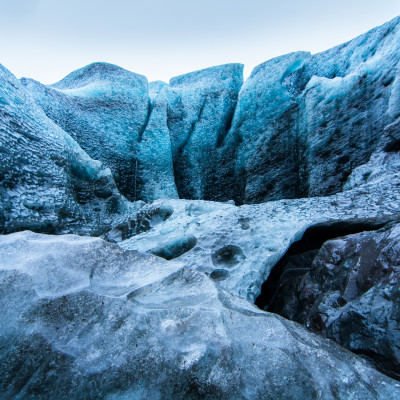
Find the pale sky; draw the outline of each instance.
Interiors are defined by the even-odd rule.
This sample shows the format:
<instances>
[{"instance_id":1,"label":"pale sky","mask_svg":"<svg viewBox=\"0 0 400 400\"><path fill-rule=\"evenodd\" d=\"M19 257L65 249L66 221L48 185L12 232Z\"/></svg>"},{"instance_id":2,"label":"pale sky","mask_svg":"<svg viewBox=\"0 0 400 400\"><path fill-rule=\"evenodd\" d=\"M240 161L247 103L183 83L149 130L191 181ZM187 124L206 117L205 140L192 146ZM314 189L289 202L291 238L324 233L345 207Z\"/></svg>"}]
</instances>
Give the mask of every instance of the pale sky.
<instances>
[{"instance_id":1,"label":"pale sky","mask_svg":"<svg viewBox=\"0 0 400 400\"><path fill-rule=\"evenodd\" d=\"M400 15L400 0L294 0L282 1L260 0L203 0L199 1L181 0L150 0L144 1L110 0L0 0L0 62L18 77L30 77L47 84L56 82L72 71L95 61L109 62L146 76L149 80L163 80L168 82L171 77L210 66L233 62L244 63L246 77L255 66L273 57L297 50L306 50L315 53L346 41Z\"/></svg>"}]
</instances>

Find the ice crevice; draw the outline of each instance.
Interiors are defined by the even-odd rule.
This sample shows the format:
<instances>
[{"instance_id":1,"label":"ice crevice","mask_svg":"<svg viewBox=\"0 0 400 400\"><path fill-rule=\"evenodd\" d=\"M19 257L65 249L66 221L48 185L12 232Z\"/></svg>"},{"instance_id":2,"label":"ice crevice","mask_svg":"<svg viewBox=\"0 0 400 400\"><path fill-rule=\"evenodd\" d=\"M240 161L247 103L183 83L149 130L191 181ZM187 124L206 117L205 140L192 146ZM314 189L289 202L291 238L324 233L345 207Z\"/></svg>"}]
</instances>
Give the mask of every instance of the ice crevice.
<instances>
[{"instance_id":1,"label":"ice crevice","mask_svg":"<svg viewBox=\"0 0 400 400\"><path fill-rule=\"evenodd\" d=\"M293 279L305 274L309 270L313 260L318 251L326 241L352 234L368 231L378 230L390 222L368 221L350 221L329 222L313 225L306 229L301 238L293 242L284 254L271 270L267 280L263 284L261 290L261 294L256 298L255 305L264 310L279 313L273 304L281 288ZM289 259L295 257L298 264L292 265L290 269L287 268ZM283 279L284 275L290 276ZM289 273L293 274L292 278Z\"/></svg>"},{"instance_id":2,"label":"ice crevice","mask_svg":"<svg viewBox=\"0 0 400 400\"><path fill-rule=\"evenodd\" d=\"M302 324L312 331L334 340L354 353L364 357L380 371L395 379L400 380L399 357L392 347L396 348L396 341L392 339L398 329L394 320L398 312L397 302L391 297L385 297L381 292L393 295L398 289L400 271L397 266L388 263L387 253L393 253L393 248L398 246L400 227L398 216L389 221L343 221L313 225L306 230L301 239L293 243L272 269L267 280L263 283L260 294L254 304L264 310Z\"/></svg>"}]
</instances>

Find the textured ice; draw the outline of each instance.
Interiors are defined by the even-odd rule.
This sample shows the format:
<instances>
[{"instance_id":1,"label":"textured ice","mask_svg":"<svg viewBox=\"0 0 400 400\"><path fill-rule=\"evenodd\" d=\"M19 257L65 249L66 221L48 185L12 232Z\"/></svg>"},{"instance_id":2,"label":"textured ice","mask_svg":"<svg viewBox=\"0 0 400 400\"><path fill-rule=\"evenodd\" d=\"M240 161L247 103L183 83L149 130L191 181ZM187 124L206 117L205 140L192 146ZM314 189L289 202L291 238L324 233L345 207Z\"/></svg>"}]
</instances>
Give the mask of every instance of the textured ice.
<instances>
[{"instance_id":1,"label":"textured ice","mask_svg":"<svg viewBox=\"0 0 400 400\"><path fill-rule=\"evenodd\" d=\"M238 204L260 202L279 199L329 195L340 192L354 169L366 163L374 152L380 150L381 136L400 116L400 80L398 71L400 43L400 18L395 19L347 43L315 55L305 52L296 52L267 61L256 67L243 85L242 64L230 64L213 67L172 78L169 85L158 80L148 85L146 78L109 64L95 63L72 73L55 85L45 86L28 79L21 80L48 116L72 136L90 156L103 162L110 167L119 189L128 199L149 201L159 198L181 198L225 201L233 199Z\"/></svg>"},{"instance_id":2,"label":"textured ice","mask_svg":"<svg viewBox=\"0 0 400 400\"><path fill-rule=\"evenodd\" d=\"M1 233L29 229L44 232L77 232L96 235L108 230L112 226L114 218L118 218L128 210L128 204L118 191L110 171L99 161L91 159L71 137L48 118L16 78L4 67L0 66L0 191L1 195L0 206L0 229Z\"/></svg>"},{"instance_id":3,"label":"textured ice","mask_svg":"<svg viewBox=\"0 0 400 400\"><path fill-rule=\"evenodd\" d=\"M274 266L309 227L346 224L374 229L400 220L400 17L345 44L315 55L299 51L260 64L243 84L242 64L221 65L173 78L169 84L158 81L148 84L146 78L110 64L96 63L71 73L57 84L46 86L29 79L17 80L8 70L0 66L0 232L13 234L0 236L0 397L22 399L159 399L260 399L400 399L399 384L375 371L367 362L282 317L261 311L252 305ZM348 302L337 314L338 297L328 286L319 292L322 313L329 315L329 328L322 332L348 348L370 358L384 372L398 378L398 370L386 365L398 361L398 281L382 282L365 272L366 265L387 266L387 271L398 265L395 234L387 236L378 232L338 240L323 247L319 260L336 259L341 250L352 255L344 262L348 268L358 254L367 254L368 263L353 265L344 299ZM368 235L385 236L389 243L380 260ZM44 233L73 233L103 237L53 236L21 231L27 229ZM360 291L360 283L371 284L366 292Z\"/></svg>"},{"instance_id":4,"label":"textured ice","mask_svg":"<svg viewBox=\"0 0 400 400\"><path fill-rule=\"evenodd\" d=\"M365 183L353 189L333 196L305 199L282 200L258 205L246 205L238 207L230 203L221 203L201 201L173 200L160 200L144 207L142 211L149 207L172 207L173 213L169 218L152 229L127 239L119 243L121 247L145 252L149 252L160 244L179 236L192 235L197 241L196 245L178 258L194 269L211 274L218 268L217 276L220 286L234 294L253 302L260 293L262 284L268 276L272 268L283 255L292 242L300 239L307 228L313 225L337 221L363 222L377 225L400 219L400 176L396 169L391 175L387 169L384 178L370 183ZM221 260L221 251L225 256L225 266Z\"/></svg>"},{"instance_id":5,"label":"textured ice","mask_svg":"<svg viewBox=\"0 0 400 400\"><path fill-rule=\"evenodd\" d=\"M155 99L159 93L164 87L168 85L166 82L160 81L154 81L149 83L149 97L153 105Z\"/></svg>"},{"instance_id":6,"label":"textured ice","mask_svg":"<svg viewBox=\"0 0 400 400\"><path fill-rule=\"evenodd\" d=\"M103 63L95 63L73 72L59 82L48 87L30 79L20 80L32 94L37 102L43 109L47 116L73 137L90 156L101 161L110 168L121 193L131 200L135 200L135 184L137 144L144 130L150 110L150 101L148 95L148 83L145 77L125 70L114 65Z\"/></svg>"},{"instance_id":7,"label":"textured ice","mask_svg":"<svg viewBox=\"0 0 400 400\"><path fill-rule=\"evenodd\" d=\"M359 233L335 238L324 243L308 266L302 265L303 271L294 276L289 287L288 283L290 271L281 274L281 280L276 284L277 290L273 297L273 304L267 309L292 320L302 323L314 331L334 340L353 352L368 357L379 370L399 380L400 376L399 363L400 359L399 348L400 308L399 296L400 288L400 224L392 224L378 230ZM289 267L293 272L298 264L292 255Z\"/></svg>"},{"instance_id":8,"label":"textured ice","mask_svg":"<svg viewBox=\"0 0 400 400\"><path fill-rule=\"evenodd\" d=\"M227 64L194 72L171 79L170 84L166 91L168 104L168 127L171 139L175 179L180 198L203 199L209 197L214 185L213 178L215 170L218 166L217 158L217 149L229 129L232 117L235 109L238 93L243 81L243 64Z\"/></svg>"},{"instance_id":9,"label":"textured ice","mask_svg":"<svg viewBox=\"0 0 400 400\"><path fill-rule=\"evenodd\" d=\"M0 388L3 398L44 399L146 399L151 398L198 399L202 398L239 399L277 398L282 399L397 399L400 395L400 384L372 369L366 361L342 349L332 342L308 332L301 326L275 315L263 312L246 302L224 291L205 275L173 261L168 262L156 257L123 250L100 239L72 236L52 236L23 232L0 237L0 303L2 311L0 326L1 345L0 354L1 365Z\"/></svg>"},{"instance_id":10,"label":"textured ice","mask_svg":"<svg viewBox=\"0 0 400 400\"><path fill-rule=\"evenodd\" d=\"M142 200L147 201L163 198L178 198L178 194L175 182L170 134L167 123L167 118L168 106L165 89L160 88L159 92L154 98L147 124L140 141L137 154L138 164L135 168L137 168L136 197Z\"/></svg>"},{"instance_id":11,"label":"textured ice","mask_svg":"<svg viewBox=\"0 0 400 400\"><path fill-rule=\"evenodd\" d=\"M378 149L381 135L400 115L398 66L400 59L400 17L391 21L349 42L313 56L303 52L286 55L266 62L256 67L241 89L231 127L219 152L220 167L216 174L216 186L223 186L224 190L209 199L227 200L232 199L240 203L256 203L275 199L328 195L339 192L354 168L367 162L372 153Z\"/></svg>"}]
</instances>

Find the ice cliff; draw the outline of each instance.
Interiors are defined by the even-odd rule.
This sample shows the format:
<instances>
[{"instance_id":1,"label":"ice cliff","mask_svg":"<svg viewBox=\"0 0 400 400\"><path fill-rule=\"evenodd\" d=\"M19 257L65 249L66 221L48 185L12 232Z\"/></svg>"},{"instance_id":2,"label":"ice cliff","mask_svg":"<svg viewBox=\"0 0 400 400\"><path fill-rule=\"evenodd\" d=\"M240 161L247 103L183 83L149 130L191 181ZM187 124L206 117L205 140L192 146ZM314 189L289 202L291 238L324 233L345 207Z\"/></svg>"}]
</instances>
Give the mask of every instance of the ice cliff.
<instances>
[{"instance_id":1,"label":"ice cliff","mask_svg":"<svg viewBox=\"0 0 400 400\"><path fill-rule=\"evenodd\" d=\"M51 86L25 78L18 80L4 67L0 66L0 340L0 399L396 399L400 398L400 293L400 67L400 16L347 43L315 55L302 51L272 59L256 67L247 80L243 81L243 64L226 64L172 78L169 84L159 81L148 83L145 77L107 63L95 63L78 70Z\"/></svg>"},{"instance_id":2,"label":"ice cliff","mask_svg":"<svg viewBox=\"0 0 400 400\"><path fill-rule=\"evenodd\" d=\"M239 204L289 198L330 195L339 192L354 168L365 163L379 146L382 132L398 118L399 86L398 70L400 34L399 19L394 20L340 46L316 55L300 52L279 57L257 66L244 84L241 64L222 65L172 78L169 85L155 82L151 91L144 77L105 63L96 63L74 72L55 85L45 86L28 79L21 81L48 117L73 137L90 156L105 163L111 170L120 192L130 200L150 200L162 197L178 197L188 199L227 200L233 199Z\"/></svg>"}]
</instances>

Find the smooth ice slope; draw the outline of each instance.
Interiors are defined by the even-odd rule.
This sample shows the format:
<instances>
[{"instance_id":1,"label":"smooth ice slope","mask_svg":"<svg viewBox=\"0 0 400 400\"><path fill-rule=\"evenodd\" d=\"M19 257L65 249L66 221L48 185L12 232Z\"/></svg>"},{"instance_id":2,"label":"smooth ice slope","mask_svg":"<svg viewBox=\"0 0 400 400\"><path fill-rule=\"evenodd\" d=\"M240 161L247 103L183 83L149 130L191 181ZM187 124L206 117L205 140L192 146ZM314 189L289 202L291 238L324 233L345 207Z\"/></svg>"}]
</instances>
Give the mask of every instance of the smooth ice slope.
<instances>
[{"instance_id":1,"label":"smooth ice slope","mask_svg":"<svg viewBox=\"0 0 400 400\"><path fill-rule=\"evenodd\" d=\"M332 342L312 334L299 325L262 311L216 286L207 276L175 262L167 262L155 257L121 249L100 239L73 236L52 236L22 232L0 237L0 306L3 311L0 324L1 360L0 391L5 398L42 399L205 399L258 399L262 398L287 399L397 399L400 395L400 385L371 368L365 361L342 349Z\"/></svg>"}]
</instances>

